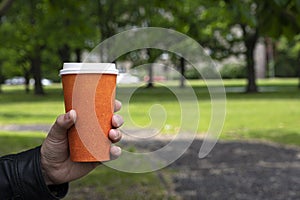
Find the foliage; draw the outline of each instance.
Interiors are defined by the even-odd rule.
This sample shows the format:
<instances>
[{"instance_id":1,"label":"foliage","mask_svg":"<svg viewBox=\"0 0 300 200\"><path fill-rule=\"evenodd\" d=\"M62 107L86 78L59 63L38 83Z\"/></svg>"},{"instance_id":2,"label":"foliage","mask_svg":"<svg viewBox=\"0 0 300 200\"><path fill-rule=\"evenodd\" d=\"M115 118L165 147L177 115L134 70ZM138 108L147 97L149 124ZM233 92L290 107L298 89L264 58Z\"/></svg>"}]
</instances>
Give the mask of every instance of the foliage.
<instances>
[{"instance_id":1,"label":"foliage","mask_svg":"<svg viewBox=\"0 0 300 200\"><path fill-rule=\"evenodd\" d=\"M231 79L246 78L246 69L245 65L237 63L229 63L231 64L226 64L223 66L222 67L220 71L221 77L224 79Z\"/></svg>"},{"instance_id":2,"label":"foliage","mask_svg":"<svg viewBox=\"0 0 300 200\"><path fill-rule=\"evenodd\" d=\"M298 0L276 0L267 1L249 0L225 0L209 1L201 0L160 1L156 0L150 1L135 1L121 0L117 2L111 1L92 1L75 3L71 0L63 1L56 1L46 0L40 1L34 0L22 1L14 1L10 9L1 17L0 28L0 56L1 70L6 77L32 72L32 76L36 78L33 74L40 74L40 76L58 80L56 75L64 62L71 61L82 61L81 54L91 49L99 42L121 31L130 29L134 27L143 27L156 26L174 29L192 37L208 50L211 57L218 59L223 59L230 56L245 55L247 68L248 89L256 90L255 74L253 64L253 49L259 37L269 37L278 38L284 34L290 41L299 32L300 10ZM41 73L32 66L36 61L40 62ZM150 56L149 61L156 59ZM105 52L102 52L104 58ZM177 61L173 61L176 65Z\"/></svg>"},{"instance_id":3,"label":"foliage","mask_svg":"<svg viewBox=\"0 0 300 200\"><path fill-rule=\"evenodd\" d=\"M280 77L295 77L299 76L300 72L299 64L300 52L300 35L296 36L291 40L286 37L281 37L278 41L276 47L277 49L277 53L275 59L275 76Z\"/></svg>"},{"instance_id":4,"label":"foliage","mask_svg":"<svg viewBox=\"0 0 300 200\"><path fill-rule=\"evenodd\" d=\"M189 68L191 69L187 69L185 74L185 78L188 79L199 79L201 78L201 74L194 68Z\"/></svg>"},{"instance_id":5,"label":"foliage","mask_svg":"<svg viewBox=\"0 0 300 200\"><path fill-rule=\"evenodd\" d=\"M260 16L265 23L262 24L264 28L260 31L265 34L274 38L280 38L281 36L285 36L291 39L297 34L299 33L300 27L300 4L298 0L274 0L272 1L264 1L263 13Z\"/></svg>"},{"instance_id":6,"label":"foliage","mask_svg":"<svg viewBox=\"0 0 300 200\"><path fill-rule=\"evenodd\" d=\"M275 76L278 77L297 77L299 73L299 69L298 64L299 66L299 61L295 59L281 53L278 53L275 64Z\"/></svg>"},{"instance_id":7,"label":"foliage","mask_svg":"<svg viewBox=\"0 0 300 200\"><path fill-rule=\"evenodd\" d=\"M24 1L18 1L14 2L9 10L1 20L2 23L0 31L2 44L0 51L7 52L15 51L13 54L5 53L1 59L3 63L7 62L17 70L7 70L6 77L14 76L20 73L26 73L30 72L35 81L35 91L38 93L43 93L40 82L43 74L53 78L54 76L48 74L58 73L58 69L62 67L62 61L70 61L72 52L89 48L87 40L94 40L95 31L93 19L88 11L91 7L90 3L79 2L75 4L71 1L55 2L46 0L42 1L31 0L30 2ZM43 73L43 71L50 71L50 73Z\"/></svg>"}]
</instances>

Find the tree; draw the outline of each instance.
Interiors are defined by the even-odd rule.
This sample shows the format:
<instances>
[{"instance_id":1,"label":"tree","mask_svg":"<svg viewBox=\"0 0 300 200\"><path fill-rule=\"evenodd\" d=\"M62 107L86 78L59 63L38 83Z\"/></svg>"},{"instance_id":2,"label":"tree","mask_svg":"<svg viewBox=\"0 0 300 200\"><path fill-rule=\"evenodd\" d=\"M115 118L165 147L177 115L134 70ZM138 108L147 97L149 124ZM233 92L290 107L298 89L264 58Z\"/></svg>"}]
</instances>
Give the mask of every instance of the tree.
<instances>
[{"instance_id":1,"label":"tree","mask_svg":"<svg viewBox=\"0 0 300 200\"><path fill-rule=\"evenodd\" d=\"M247 92L257 92L257 87L255 81L255 76L253 55L254 47L259 37L272 37L277 39L283 35L289 38L293 38L299 33L300 27L299 16L300 10L300 5L299 1L291 0L274 0L270 1L248 0L227 0L224 1L226 10L229 11L229 18L231 23L231 27L238 25L242 29L243 35L241 39L246 47L245 51L248 73L248 81ZM226 38L228 42L228 35L226 35L222 38ZM232 34L229 38L234 38Z\"/></svg>"},{"instance_id":2,"label":"tree","mask_svg":"<svg viewBox=\"0 0 300 200\"><path fill-rule=\"evenodd\" d=\"M4 14L5 14L12 4L13 2L13 0L4 0L6 1L2 1L0 5L0 20L1 18ZM0 62L0 94L2 91L1 85L4 80L3 79L2 64L1 59ZM0 21L0 27L1 25L1 19Z\"/></svg>"},{"instance_id":3,"label":"tree","mask_svg":"<svg viewBox=\"0 0 300 200\"><path fill-rule=\"evenodd\" d=\"M300 35L300 2L296 0L276 0L272 1L266 1L264 7L265 13L268 12L270 17L272 13L272 17L268 18L267 19L268 15L264 14L260 16L269 22L265 24L264 33L277 40L283 37L287 38L290 44L289 51L293 51L298 58L299 66L299 82L298 86L300 89L300 39L299 41Z\"/></svg>"},{"instance_id":4,"label":"tree","mask_svg":"<svg viewBox=\"0 0 300 200\"><path fill-rule=\"evenodd\" d=\"M161 2L157 0L153 1L130 1L122 0L117 3L110 1L99 1L98 6L98 10L99 22L98 24L102 40L110 37L114 35L120 31L134 27L140 27L161 26L165 19L163 15L161 6ZM157 52L162 52L152 49L145 49L143 50L136 50L141 52L146 51L147 53L147 61L151 63L155 61L160 55L157 54ZM150 63L148 73L149 77L147 87L149 88L153 87L153 71L152 66ZM135 62L140 63L144 63L145 61L144 57L139 57L141 58L135 59ZM102 54L102 60L105 60L105 52L101 52ZM142 53L137 53L134 55L138 56L142 55ZM129 58L131 54L129 54L125 57Z\"/></svg>"},{"instance_id":5,"label":"tree","mask_svg":"<svg viewBox=\"0 0 300 200\"><path fill-rule=\"evenodd\" d=\"M296 31L291 31L292 26L299 22L299 13L296 18L291 10L297 10L296 1L283 0L279 1L275 0L271 1L247 0L237 0L199 1L187 0L183 2L179 1L172 3L170 9L176 22L172 27L190 36L198 41L201 45L210 50L211 56L216 59L221 60L230 56L244 56L246 61L247 69L247 78L248 82L246 92L258 92L256 82L254 63L254 52L255 46L259 38L269 36L275 33L280 35L285 32L294 35ZM290 24L287 29L286 24ZM277 30L282 28L282 32Z\"/></svg>"},{"instance_id":6,"label":"tree","mask_svg":"<svg viewBox=\"0 0 300 200\"><path fill-rule=\"evenodd\" d=\"M88 12L92 7L91 3L83 2L76 3L69 1L59 2L47 0L41 1L32 0L24 2L22 1L15 2L2 20L5 28L1 30L2 32L2 37L7 37L3 44L8 48L14 49L17 52L16 55L22 55L18 60L16 67L22 67L26 63L30 63L30 73L33 77L35 81L34 90L35 94L45 94L41 82L44 73L43 72L46 68L51 72L57 73L62 66L62 62L70 61L73 51L77 61L81 60L80 56L83 49L92 47L91 43L94 42L96 33L95 28L94 21ZM57 63L57 54L62 61Z\"/></svg>"},{"instance_id":7,"label":"tree","mask_svg":"<svg viewBox=\"0 0 300 200\"><path fill-rule=\"evenodd\" d=\"M41 32L46 33L45 27L41 26L45 18L43 14L43 8L42 4L36 1L32 0L29 2L15 2L5 16L4 23L7 24L7 27L14 27L11 29L6 29L6 31L9 31L10 38L6 42L6 47L10 46L11 48L21 52L24 57L20 60L29 61L31 68L30 72L32 73L35 80L35 94L42 94L44 93L41 82L41 58L42 52L46 45L45 40L42 36Z\"/></svg>"},{"instance_id":8,"label":"tree","mask_svg":"<svg viewBox=\"0 0 300 200\"><path fill-rule=\"evenodd\" d=\"M250 93L258 91L256 83L255 69L254 66L254 52L255 46L260 36L260 29L263 23L264 22L259 21L258 15L262 12L260 4L250 0L225 0L227 1L220 0L217 5L211 5L208 7L207 14L208 18L210 21L215 18L218 22L214 28L213 26L214 32L213 33L215 41L209 42L209 44L216 44L211 46L212 52L212 56L218 59L222 59L227 57L231 55L244 55L246 60L247 73L247 77L248 83L245 91ZM215 14L212 13L211 9L213 9Z\"/></svg>"}]
</instances>

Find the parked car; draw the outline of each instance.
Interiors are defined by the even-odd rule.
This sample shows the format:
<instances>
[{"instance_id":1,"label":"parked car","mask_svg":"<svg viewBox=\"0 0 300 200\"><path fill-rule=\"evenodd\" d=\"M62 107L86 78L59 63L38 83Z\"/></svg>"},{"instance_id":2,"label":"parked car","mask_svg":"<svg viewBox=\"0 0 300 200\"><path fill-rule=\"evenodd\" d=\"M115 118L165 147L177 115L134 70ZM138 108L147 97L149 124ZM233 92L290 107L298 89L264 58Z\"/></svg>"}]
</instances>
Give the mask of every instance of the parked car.
<instances>
[{"instance_id":1,"label":"parked car","mask_svg":"<svg viewBox=\"0 0 300 200\"><path fill-rule=\"evenodd\" d=\"M13 78L5 80L4 84L5 83L7 85L20 85L25 84L25 78L23 77L13 77Z\"/></svg>"},{"instance_id":2,"label":"parked car","mask_svg":"<svg viewBox=\"0 0 300 200\"><path fill-rule=\"evenodd\" d=\"M4 83L7 85L24 85L26 80L25 79L24 77L14 77L10 79L6 79ZM52 81L48 79L43 78L42 81L42 85L47 86L47 85L51 85L52 83ZM34 79L30 79L29 84L32 85L34 84Z\"/></svg>"},{"instance_id":3,"label":"parked car","mask_svg":"<svg viewBox=\"0 0 300 200\"><path fill-rule=\"evenodd\" d=\"M47 86L52 84L53 82L51 80L43 78L41 81L43 86ZM34 79L30 79L30 85L34 85L35 81Z\"/></svg>"},{"instance_id":4,"label":"parked car","mask_svg":"<svg viewBox=\"0 0 300 200\"><path fill-rule=\"evenodd\" d=\"M139 78L130 74L131 73L120 73L117 77L117 83L123 84L138 83L140 82Z\"/></svg>"}]
</instances>

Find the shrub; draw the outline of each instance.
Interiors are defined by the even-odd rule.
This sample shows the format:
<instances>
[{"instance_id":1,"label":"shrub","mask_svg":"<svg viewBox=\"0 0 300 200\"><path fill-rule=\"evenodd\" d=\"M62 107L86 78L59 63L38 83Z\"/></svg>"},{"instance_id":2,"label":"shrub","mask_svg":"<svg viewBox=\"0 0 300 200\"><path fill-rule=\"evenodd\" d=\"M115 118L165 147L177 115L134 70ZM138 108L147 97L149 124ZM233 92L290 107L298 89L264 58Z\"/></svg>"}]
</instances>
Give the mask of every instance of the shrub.
<instances>
[{"instance_id":1,"label":"shrub","mask_svg":"<svg viewBox=\"0 0 300 200\"><path fill-rule=\"evenodd\" d=\"M221 75L223 79L231 79L242 78L246 78L247 72L246 74L246 69L245 65L237 63L231 63L229 64L225 64L220 71Z\"/></svg>"},{"instance_id":2,"label":"shrub","mask_svg":"<svg viewBox=\"0 0 300 200\"><path fill-rule=\"evenodd\" d=\"M199 69L199 71L193 67L194 68L187 69L185 73L186 80L187 79L202 79L204 76L207 79L213 79L218 78L218 77L217 73L215 69L211 67L203 67Z\"/></svg>"},{"instance_id":3,"label":"shrub","mask_svg":"<svg viewBox=\"0 0 300 200\"><path fill-rule=\"evenodd\" d=\"M299 61L298 61L295 59L287 57L288 56L279 55L275 62L275 76L278 77L297 77L297 75L299 71L298 66L299 68Z\"/></svg>"}]
</instances>

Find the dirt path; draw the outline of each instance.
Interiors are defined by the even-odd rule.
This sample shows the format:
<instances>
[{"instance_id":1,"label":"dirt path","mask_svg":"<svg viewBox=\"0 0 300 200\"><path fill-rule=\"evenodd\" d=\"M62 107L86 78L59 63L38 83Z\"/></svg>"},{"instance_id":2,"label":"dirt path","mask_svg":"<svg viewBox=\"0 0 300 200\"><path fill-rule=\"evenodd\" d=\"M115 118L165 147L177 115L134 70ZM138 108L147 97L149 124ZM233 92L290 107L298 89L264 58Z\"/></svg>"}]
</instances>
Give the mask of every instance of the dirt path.
<instances>
[{"instance_id":1,"label":"dirt path","mask_svg":"<svg viewBox=\"0 0 300 200\"><path fill-rule=\"evenodd\" d=\"M174 186L174 192L184 200L236 200L293 200L300 199L300 148L284 146L266 142L248 142L244 141L230 142L219 142L206 159L198 159L198 152L202 143L202 139L196 139L182 157L166 168L176 172L172 174L172 181ZM154 149L153 143L156 148L166 145L164 139L151 142L135 142L135 146L145 149Z\"/></svg>"},{"instance_id":2,"label":"dirt path","mask_svg":"<svg viewBox=\"0 0 300 200\"><path fill-rule=\"evenodd\" d=\"M170 167L181 171L172 178L176 186L176 192L181 195L184 199L207 199L211 200L218 199L265 200L286 200L290 199L293 200L300 199L300 150L298 149L263 143L231 142L222 142L218 143L208 158L201 160L197 158L197 155L201 141L196 139L186 154L170 166Z\"/></svg>"},{"instance_id":3,"label":"dirt path","mask_svg":"<svg viewBox=\"0 0 300 200\"><path fill-rule=\"evenodd\" d=\"M40 125L35 124L29 125L26 124L22 125L0 125L0 131L35 131L48 132L50 129L51 125L43 124L38 124Z\"/></svg>"}]
</instances>

